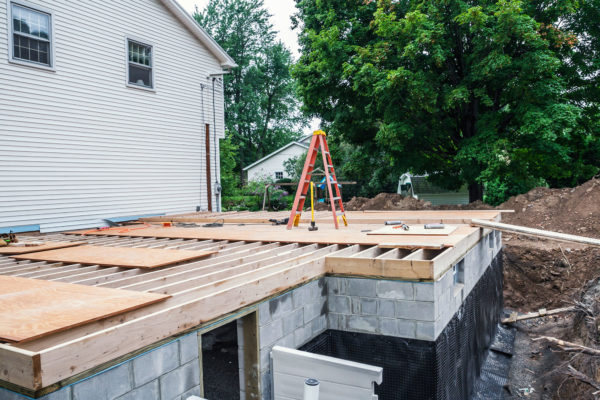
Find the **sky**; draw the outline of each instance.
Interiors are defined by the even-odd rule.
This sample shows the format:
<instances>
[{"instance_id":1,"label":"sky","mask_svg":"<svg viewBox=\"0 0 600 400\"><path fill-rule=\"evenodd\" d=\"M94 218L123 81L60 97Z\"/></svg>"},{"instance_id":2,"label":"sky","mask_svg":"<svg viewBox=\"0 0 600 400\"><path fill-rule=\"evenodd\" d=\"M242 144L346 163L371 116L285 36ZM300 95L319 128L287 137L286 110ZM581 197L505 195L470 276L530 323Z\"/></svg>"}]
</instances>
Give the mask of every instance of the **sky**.
<instances>
[{"instance_id":1,"label":"sky","mask_svg":"<svg viewBox=\"0 0 600 400\"><path fill-rule=\"evenodd\" d=\"M271 22L278 33L279 37L286 46L292 53L295 60L299 58L299 47L297 37L297 31L293 31L291 27L291 22L290 18L296 10L294 0L264 0L265 6L272 15ZM207 5L209 0L177 0L190 14L194 14L196 4L201 11ZM319 128L320 121L317 119L311 120L310 127L305 128L304 134L311 133Z\"/></svg>"},{"instance_id":2,"label":"sky","mask_svg":"<svg viewBox=\"0 0 600 400\"><path fill-rule=\"evenodd\" d=\"M290 18L296 9L294 0L264 0L265 5L269 12L272 14L271 21L280 38L293 54L295 59L297 59L299 55L299 50L296 32L292 31ZM193 14L196 4L201 11L208 3L208 0L177 0L190 14Z\"/></svg>"}]
</instances>

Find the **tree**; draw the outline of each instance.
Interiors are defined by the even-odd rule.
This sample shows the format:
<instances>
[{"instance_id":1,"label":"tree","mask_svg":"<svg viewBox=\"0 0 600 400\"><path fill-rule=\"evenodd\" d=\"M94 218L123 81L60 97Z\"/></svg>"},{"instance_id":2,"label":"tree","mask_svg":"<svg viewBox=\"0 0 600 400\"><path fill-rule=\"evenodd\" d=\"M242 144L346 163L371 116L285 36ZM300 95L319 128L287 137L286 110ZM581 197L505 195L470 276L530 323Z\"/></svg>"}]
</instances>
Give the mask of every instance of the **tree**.
<instances>
[{"instance_id":1,"label":"tree","mask_svg":"<svg viewBox=\"0 0 600 400\"><path fill-rule=\"evenodd\" d=\"M236 162L236 158L238 150L238 146L232 142L230 133L226 131L226 138L220 141L220 173L222 190L223 196L232 196L236 194L238 190L238 180L235 172Z\"/></svg>"},{"instance_id":2,"label":"tree","mask_svg":"<svg viewBox=\"0 0 600 400\"><path fill-rule=\"evenodd\" d=\"M236 158L236 170L240 175L241 181L243 167L270 153L297 137L306 120L299 111L299 104L295 91L295 83L290 74L291 54L281 43L275 40L276 33L269 21L270 16L264 6L263 0L211 0L203 11L196 10L194 17L239 65L224 77L225 109L226 127L231 136L231 140L239 146Z\"/></svg>"},{"instance_id":3,"label":"tree","mask_svg":"<svg viewBox=\"0 0 600 400\"><path fill-rule=\"evenodd\" d=\"M573 74L564 66L574 51L575 36L558 25L578 12L576 1L528 2L513 0L458 1L326 0L297 0L296 24L303 27L300 36L302 55L294 70L307 111L322 118L337 141L346 141L355 147L356 165L344 169L357 171L361 176L346 175L363 182L376 175L387 181L403 172L428 173L432 182L449 189L457 189L464 183L469 184L470 200L482 199L484 185L495 203L540 184L581 180L591 177L597 169L592 156L599 137L583 126L582 106L568 97L567 83ZM543 23L535 20L536 12L547 18ZM598 104L598 99L585 98L587 102Z\"/></svg>"}]
</instances>

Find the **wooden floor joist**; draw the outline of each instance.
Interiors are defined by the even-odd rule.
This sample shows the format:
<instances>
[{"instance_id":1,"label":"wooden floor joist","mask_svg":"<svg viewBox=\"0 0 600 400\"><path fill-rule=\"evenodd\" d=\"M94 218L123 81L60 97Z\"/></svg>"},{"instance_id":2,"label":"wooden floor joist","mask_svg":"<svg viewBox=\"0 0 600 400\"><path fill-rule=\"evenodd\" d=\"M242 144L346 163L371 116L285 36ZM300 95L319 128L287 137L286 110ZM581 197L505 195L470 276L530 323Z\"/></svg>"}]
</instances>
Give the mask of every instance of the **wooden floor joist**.
<instances>
[{"instance_id":1,"label":"wooden floor joist","mask_svg":"<svg viewBox=\"0 0 600 400\"><path fill-rule=\"evenodd\" d=\"M169 295L165 301L119 315L92 322L21 344L0 344L0 380L34 391L53 385L120 358L139 349L206 323L254 306L258 302L327 274L409 280L436 280L490 231L463 225L447 236L389 235L369 235L361 231L381 227L384 220L398 219L400 214L420 223L470 221L476 216L496 222L499 217L498 211L460 212L439 213L425 212L415 215L405 212L388 214L361 212L363 220L372 222L353 226L349 217L350 229L336 231L323 222L316 235L306 230L306 226L288 232L284 226L227 224L224 228L170 228L154 227L132 230L127 229L95 231L88 235L72 234L43 234L44 241L85 242L89 245L111 247L116 253L122 249L172 249L217 252L206 258L148 270L125 268L121 265L109 267L76 263L17 260L7 256L0 256L0 275L39 279L48 281ZM247 221L264 218L272 214L233 213L224 215L226 221L242 217ZM193 215L175 218L197 218Z\"/></svg>"}]
</instances>

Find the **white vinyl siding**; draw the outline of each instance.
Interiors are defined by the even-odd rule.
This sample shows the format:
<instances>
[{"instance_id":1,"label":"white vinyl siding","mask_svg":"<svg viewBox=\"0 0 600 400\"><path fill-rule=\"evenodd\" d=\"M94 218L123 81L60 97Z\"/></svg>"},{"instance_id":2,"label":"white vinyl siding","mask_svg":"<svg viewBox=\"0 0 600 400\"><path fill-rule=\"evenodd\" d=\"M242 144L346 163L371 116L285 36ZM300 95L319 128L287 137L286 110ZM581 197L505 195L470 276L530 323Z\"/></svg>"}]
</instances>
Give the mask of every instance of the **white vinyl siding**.
<instances>
[{"instance_id":1,"label":"white vinyl siding","mask_svg":"<svg viewBox=\"0 0 600 400\"><path fill-rule=\"evenodd\" d=\"M212 87L208 75L221 70L218 60L157 0L130 0L126 2L99 2L91 0L33 0L28 2L52 10L54 41L54 71L26 67L8 62L7 2L0 1L0 227L39 224L43 232L102 225L101 218L164 213L188 212L207 207L204 123L209 123L213 134ZM147 38L154 51L155 93L127 88L126 41L128 37ZM216 85L216 135L223 137L223 89ZM201 84L205 84L203 113ZM213 169L212 182L217 180Z\"/></svg>"}]
</instances>

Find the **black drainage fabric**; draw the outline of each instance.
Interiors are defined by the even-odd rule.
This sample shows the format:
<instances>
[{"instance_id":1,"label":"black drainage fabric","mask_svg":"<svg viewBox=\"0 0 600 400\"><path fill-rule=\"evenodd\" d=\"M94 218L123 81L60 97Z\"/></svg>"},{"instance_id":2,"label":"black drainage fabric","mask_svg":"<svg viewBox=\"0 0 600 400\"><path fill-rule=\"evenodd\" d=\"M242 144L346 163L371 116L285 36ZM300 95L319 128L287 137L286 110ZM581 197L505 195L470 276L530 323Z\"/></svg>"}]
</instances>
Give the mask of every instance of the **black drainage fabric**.
<instances>
[{"instance_id":1,"label":"black drainage fabric","mask_svg":"<svg viewBox=\"0 0 600 400\"><path fill-rule=\"evenodd\" d=\"M487 357L487 350L491 345L497 330L497 325L502 307L502 254L499 253L440 336L433 342L377 335L329 330L304 345L300 350L321 354L383 367L383 382L375 390L381 400L412 399L418 400L433 399L455 400L471 398L475 391L475 384L481 373L482 364Z\"/></svg>"}]
</instances>

